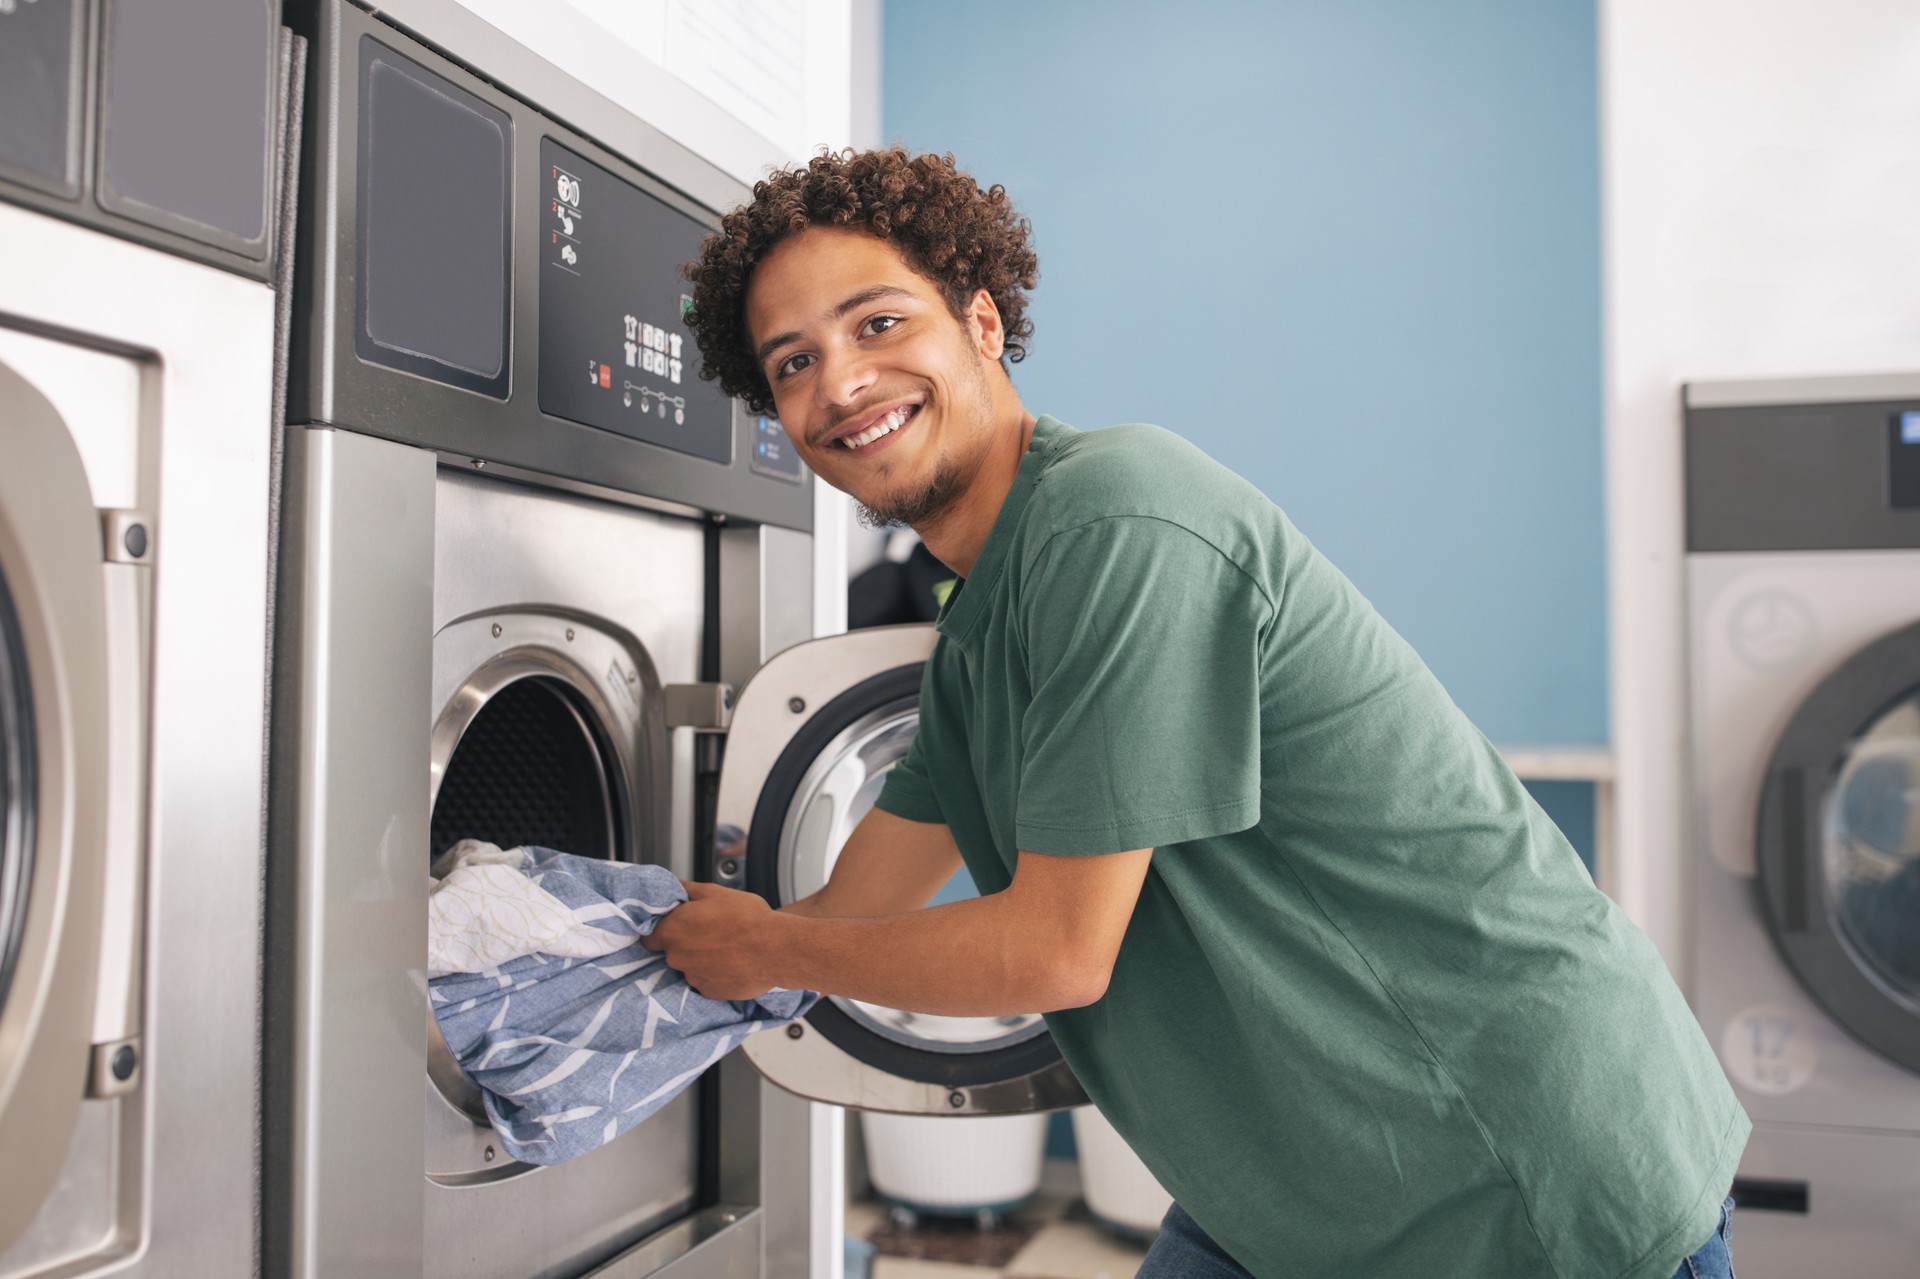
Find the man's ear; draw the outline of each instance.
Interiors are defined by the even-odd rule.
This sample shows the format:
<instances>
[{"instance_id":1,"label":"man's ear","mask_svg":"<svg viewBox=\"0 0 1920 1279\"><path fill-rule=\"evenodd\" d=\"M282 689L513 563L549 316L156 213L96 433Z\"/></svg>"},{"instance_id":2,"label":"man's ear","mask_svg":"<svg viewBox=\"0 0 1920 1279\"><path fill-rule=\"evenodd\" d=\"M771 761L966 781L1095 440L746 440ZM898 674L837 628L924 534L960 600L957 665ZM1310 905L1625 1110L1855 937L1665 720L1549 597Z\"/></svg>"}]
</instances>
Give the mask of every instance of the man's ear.
<instances>
[{"instance_id":1,"label":"man's ear","mask_svg":"<svg viewBox=\"0 0 1920 1279\"><path fill-rule=\"evenodd\" d=\"M999 361L1005 349L1005 332L1000 313L989 291L983 288L976 291L968 306L968 319L974 335L976 348L985 359L995 362Z\"/></svg>"}]
</instances>

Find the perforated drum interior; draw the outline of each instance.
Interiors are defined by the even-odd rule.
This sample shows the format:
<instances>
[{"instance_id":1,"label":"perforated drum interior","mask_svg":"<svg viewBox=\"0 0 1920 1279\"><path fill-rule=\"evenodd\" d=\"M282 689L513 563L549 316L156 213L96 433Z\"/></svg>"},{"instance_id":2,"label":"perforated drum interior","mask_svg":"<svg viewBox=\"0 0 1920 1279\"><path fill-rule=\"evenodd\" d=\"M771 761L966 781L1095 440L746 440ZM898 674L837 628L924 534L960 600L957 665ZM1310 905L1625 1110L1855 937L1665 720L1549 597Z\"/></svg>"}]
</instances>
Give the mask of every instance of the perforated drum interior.
<instances>
[{"instance_id":1,"label":"perforated drum interior","mask_svg":"<svg viewBox=\"0 0 1920 1279\"><path fill-rule=\"evenodd\" d=\"M530 844L586 856L609 857L627 846L625 806L612 779L604 728L590 720L573 691L557 679L528 676L502 687L485 703L461 737L442 778L431 817L431 853L436 856L462 839L479 839L507 848Z\"/></svg>"}]
</instances>

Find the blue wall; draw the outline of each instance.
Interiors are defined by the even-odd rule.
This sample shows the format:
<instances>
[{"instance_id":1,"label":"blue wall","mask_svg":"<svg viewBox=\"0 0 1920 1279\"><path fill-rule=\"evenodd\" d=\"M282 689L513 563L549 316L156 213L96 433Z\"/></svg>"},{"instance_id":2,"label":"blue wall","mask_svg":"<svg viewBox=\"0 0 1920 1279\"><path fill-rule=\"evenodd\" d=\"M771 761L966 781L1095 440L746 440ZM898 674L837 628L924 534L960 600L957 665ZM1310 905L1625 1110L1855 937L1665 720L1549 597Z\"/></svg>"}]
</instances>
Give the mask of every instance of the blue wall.
<instances>
[{"instance_id":1,"label":"blue wall","mask_svg":"<svg viewBox=\"0 0 1920 1279\"><path fill-rule=\"evenodd\" d=\"M1084 428L1144 419L1176 430L1261 487L1373 599L1489 736L1504 744L1597 744L1606 741L1596 15L1591 0L1540 5L1536 0L1333 0L1151 4L1138 0L973 1L888 0L883 11L883 127L888 141L952 153L982 181L1003 183L1033 223L1043 276L1031 309L1036 337L1014 377L1028 406ZM1592 865L1592 788L1553 782L1532 789ZM1049 1132L1048 1155L1072 1155L1071 1130L1060 1115Z\"/></svg>"},{"instance_id":2,"label":"blue wall","mask_svg":"<svg viewBox=\"0 0 1920 1279\"><path fill-rule=\"evenodd\" d=\"M1481 728L1502 744L1602 743L1606 737L1602 500L1596 32L1593 4L1497 0L1144 4L1139 0L943 3L891 0L883 10L883 127L888 141L954 153L982 181L1004 183L1033 224L1042 267L1031 356L1014 374L1027 405L1084 427L1149 420L1180 432L1268 492L1410 640Z\"/></svg>"}]
</instances>

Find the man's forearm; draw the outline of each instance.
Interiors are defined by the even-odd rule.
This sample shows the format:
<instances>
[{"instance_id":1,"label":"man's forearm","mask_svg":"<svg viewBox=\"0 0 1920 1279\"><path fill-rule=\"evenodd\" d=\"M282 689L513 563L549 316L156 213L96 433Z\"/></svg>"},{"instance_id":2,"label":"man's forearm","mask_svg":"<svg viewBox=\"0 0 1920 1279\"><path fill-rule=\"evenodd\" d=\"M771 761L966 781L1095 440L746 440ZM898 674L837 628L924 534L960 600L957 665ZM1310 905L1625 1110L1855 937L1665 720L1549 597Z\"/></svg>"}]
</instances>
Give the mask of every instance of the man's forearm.
<instances>
[{"instance_id":1,"label":"man's forearm","mask_svg":"<svg viewBox=\"0 0 1920 1279\"><path fill-rule=\"evenodd\" d=\"M767 928L767 959L775 983L923 1013L953 1016L998 1016L1049 1011L1081 1005L1099 997L1057 942L1020 920L1015 903L1003 893L905 913L867 918L819 918L807 916L810 898L772 916Z\"/></svg>"}]
</instances>

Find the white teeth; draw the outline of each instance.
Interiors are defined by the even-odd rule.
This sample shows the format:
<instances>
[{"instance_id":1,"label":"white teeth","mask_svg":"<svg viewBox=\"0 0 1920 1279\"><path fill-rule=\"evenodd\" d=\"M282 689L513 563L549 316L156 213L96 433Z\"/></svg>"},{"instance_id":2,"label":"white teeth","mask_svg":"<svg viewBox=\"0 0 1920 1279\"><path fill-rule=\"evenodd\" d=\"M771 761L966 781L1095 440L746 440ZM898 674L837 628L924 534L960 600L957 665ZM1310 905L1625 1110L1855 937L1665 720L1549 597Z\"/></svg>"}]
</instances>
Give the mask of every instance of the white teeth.
<instances>
[{"instance_id":1,"label":"white teeth","mask_svg":"<svg viewBox=\"0 0 1920 1279\"><path fill-rule=\"evenodd\" d=\"M868 430L843 438L839 442L850 449L857 449L878 439L903 425L911 413L911 407L904 406L893 411Z\"/></svg>"}]
</instances>

